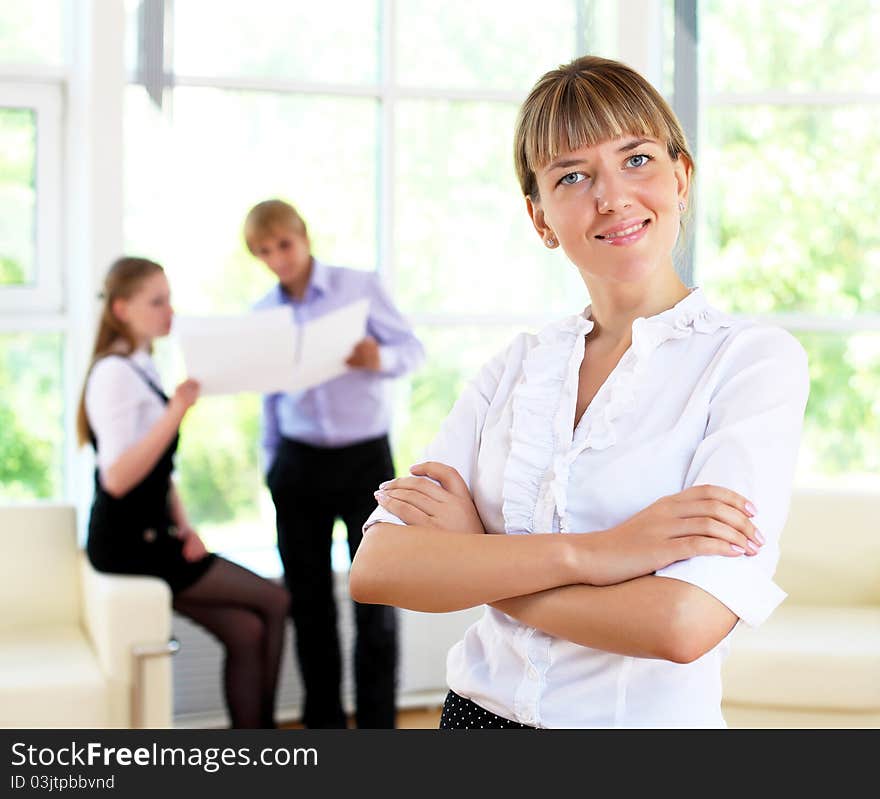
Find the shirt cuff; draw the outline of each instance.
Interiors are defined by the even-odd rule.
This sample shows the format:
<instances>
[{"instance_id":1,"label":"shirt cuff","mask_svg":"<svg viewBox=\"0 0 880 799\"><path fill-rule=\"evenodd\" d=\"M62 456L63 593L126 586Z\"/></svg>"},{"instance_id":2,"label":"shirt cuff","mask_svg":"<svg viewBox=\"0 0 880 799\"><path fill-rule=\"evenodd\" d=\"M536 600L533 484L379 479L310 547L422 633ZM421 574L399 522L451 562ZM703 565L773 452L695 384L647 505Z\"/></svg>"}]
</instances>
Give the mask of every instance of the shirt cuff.
<instances>
[{"instance_id":1,"label":"shirt cuff","mask_svg":"<svg viewBox=\"0 0 880 799\"><path fill-rule=\"evenodd\" d=\"M393 514L378 505L363 525L362 531L365 535L372 525L379 523L391 523L405 526L405 523Z\"/></svg>"},{"instance_id":2,"label":"shirt cuff","mask_svg":"<svg viewBox=\"0 0 880 799\"><path fill-rule=\"evenodd\" d=\"M398 365L399 361L399 355L392 346L380 345L379 350L380 365L379 372L386 374L394 372Z\"/></svg>"},{"instance_id":3,"label":"shirt cuff","mask_svg":"<svg viewBox=\"0 0 880 799\"><path fill-rule=\"evenodd\" d=\"M745 556L736 559L719 556L700 556L674 563L655 572L659 576L681 580L699 587L720 601L751 627L758 627L788 595L774 583L772 579L747 562Z\"/></svg>"}]
</instances>

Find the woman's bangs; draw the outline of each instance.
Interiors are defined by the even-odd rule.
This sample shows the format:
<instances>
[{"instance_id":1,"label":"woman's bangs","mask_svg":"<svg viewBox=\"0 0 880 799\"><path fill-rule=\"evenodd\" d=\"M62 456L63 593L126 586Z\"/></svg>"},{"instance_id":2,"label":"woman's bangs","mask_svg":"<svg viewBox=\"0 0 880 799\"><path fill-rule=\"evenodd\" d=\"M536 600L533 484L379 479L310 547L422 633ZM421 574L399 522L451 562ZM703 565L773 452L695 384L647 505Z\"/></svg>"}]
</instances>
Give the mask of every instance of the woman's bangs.
<instances>
[{"instance_id":1,"label":"woman's bangs","mask_svg":"<svg viewBox=\"0 0 880 799\"><path fill-rule=\"evenodd\" d=\"M617 97L614 102L593 102L584 91L567 91L563 90L551 98L539 112L539 117L542 121L528 141L526 156L531 169L536 172L563 153L629 135L636 136L645 136L665 141L669 138L668 133L663 133L665 126L659 115L643 107L637 108L625 97Z\"/></svg>"}]
</instances>

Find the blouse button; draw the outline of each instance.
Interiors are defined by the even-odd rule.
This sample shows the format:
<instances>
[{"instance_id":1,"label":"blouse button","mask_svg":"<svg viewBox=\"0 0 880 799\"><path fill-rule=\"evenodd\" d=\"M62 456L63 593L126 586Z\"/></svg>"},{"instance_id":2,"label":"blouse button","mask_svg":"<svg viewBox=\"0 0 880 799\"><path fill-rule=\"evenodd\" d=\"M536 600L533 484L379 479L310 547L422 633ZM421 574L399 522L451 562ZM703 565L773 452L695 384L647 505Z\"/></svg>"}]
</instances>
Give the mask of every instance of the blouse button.
<instances>
[{"instance_id":1,"label":"blouse button","mask_svg":"<svg viewBox=\"0 0 880 799\"><path fill-rule=\"evenodd\" d=\"M144 542L151 543L155 541L157 537L157 533L155 529L149 528L144 531L143 536Z\"/></svg>"}]
</instances>

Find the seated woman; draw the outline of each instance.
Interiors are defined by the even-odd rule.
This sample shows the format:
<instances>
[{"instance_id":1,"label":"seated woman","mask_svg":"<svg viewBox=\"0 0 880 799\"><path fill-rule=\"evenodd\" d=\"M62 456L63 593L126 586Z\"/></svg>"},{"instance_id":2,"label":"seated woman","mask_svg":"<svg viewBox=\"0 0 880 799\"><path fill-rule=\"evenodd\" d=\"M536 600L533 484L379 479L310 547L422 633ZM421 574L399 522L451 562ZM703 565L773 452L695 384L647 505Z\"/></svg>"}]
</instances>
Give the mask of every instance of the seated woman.
<instances>
[{"instance_id":1,"label":"seated woman","mask_svg":"<svg viewBox=\"0 0 880 799\"><path fill-rule=\"evenodd\" d=\"M772 581L788 506L808 389L807 358L798 342L783 330L726 315L714 307L701 289L685 286L674 269L673 255L692 187L693 163L681 126L666 103L644 78L622 63L586 56L542 76L522 106L515 131L515 163L527 210L544 247L561 248L582 276L591 305L534 335L522 334L486 364L460 397L412 477L383 482L349 581L353 598L437 613L486 604L485 613L449 652L446 671L449 688L440 727L721 727L721 665L735 624L759 625L786 596Z\"/></svg>"},{"instance_id":2,"label":"seated woman","mask_svg":"<svg viewBox=\"0 0 880 799\"><path fill-rule=\"evenodd\" d=\"M170 399L164 394L151 354L153 339L169 334L173 315L168 284L162 267L146 259L122 257L113 264L106 277L103 306L93 356L79 408L78 431L81 445L89 441L95 447L97 462L94 497L89 523L87 550L90 561L99 571L157 576L167 581L173 593L173 608L209 630L225 648L224 691L233 728L274 728L275 699L289 599L286 589L209 552L188 520L171 476L180 423L198 397L199 385L190 379L180 384Z\"/></svg>"}]
</instances>

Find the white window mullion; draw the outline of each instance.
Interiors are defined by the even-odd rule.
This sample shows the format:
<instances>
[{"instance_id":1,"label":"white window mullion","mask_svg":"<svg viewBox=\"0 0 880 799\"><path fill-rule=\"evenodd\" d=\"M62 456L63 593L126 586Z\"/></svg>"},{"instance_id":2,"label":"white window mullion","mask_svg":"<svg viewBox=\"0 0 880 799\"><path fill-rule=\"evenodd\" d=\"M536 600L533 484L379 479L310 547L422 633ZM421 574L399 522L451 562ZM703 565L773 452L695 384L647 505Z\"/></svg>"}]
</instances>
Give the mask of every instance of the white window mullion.
<instances>
[{"instance_id":1,"label":"white window mullion","mask_svg":"<svg viewBox=\"0 0 880 799\"><path fill-rule=\"evenodd\" d=\"M708 106L747 106L762 105L785 106L829 106L876 105L880 104L880 93L874 92L797 92L763 91L738 93L722 92L705 93L701 95L701 104Z\"/></svg>"},{"instance_id":2,"label":"white window mullion","mask_svg":"<svg viewBox=\"0 0 880 799\"><path fill-rule=\"evenodd\" d=\"M68 91L65 162L65 206L67 210L65 230L65 273L73 278L68 281L66 296L71 331L65 351L66 495L78 508L81 535L88 516L87 504L91 495L92 457L88 450L79 448L75 439L75 422L82 382L91 351L97 315L99 288L109 264L123 252L123 102L125 86L124 44L125 22L124 4L99 0L71 0L71 76Z\"/></svg>"},{"instance_id":3,"label":"white window mullion","mask_svg":"<svg viewBox=\"0 0 880 799\"><path fill-rule=\"evenodd\" d=\"M18 317L13 314L0 314L0 335L23 333L37 333L60 332L65 334L69 332L70 324L68 318L65 314L49 313L31 313Z\"/></svg>"},{"instance_id":4,"label":"white window mullion","mask_svg":"<svg viewBox=\"0 0 880 799\"><path fill-rule=\"evenodd\" d=\"M822 316L817 314L799 313L777 313L764 315L749 315L748 318L753 319L782 327L791 332L823 332L849 334L863 332L880 332L880 314L861 314L857 316L849 317Z\"/></svg>"},{"instance_id":5,"label":"white window mullion","mask_svg":"<svg viewBox=\"0 0 880 799\"><path fill-rule=\"evenodd\" d=\"M396 33L395 0L382 0L380 23L380 57L381 61L379 102L380 106L379 156L378 221L378 260L377 267L387 291L394 297L395 283L395 264L393 240L394 207L395 155L396 76L394 47Z\"/></svg>"},{"instance_id":6,"label":"white window mullion","mask_svg":"<svg viewBox=\"0 0 880 799\"><path fill-rule=\"evenodd\" d=\"M617 58L635 69L651 82L653 86L662 92L663 82L663 0L619 0L617 7Z\"/></svg>"}]
</instances>

